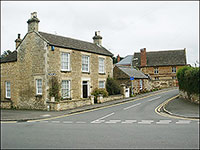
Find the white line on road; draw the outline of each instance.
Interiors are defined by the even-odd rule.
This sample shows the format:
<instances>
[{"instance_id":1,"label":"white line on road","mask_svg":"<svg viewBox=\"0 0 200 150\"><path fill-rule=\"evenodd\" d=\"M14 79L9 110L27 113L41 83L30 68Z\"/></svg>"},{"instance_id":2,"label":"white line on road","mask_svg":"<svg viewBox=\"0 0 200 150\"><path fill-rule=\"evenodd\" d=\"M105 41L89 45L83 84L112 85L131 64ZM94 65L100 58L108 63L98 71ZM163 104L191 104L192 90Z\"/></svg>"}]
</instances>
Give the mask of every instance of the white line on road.
<instances>
[{"instance_id":1,"label":"white line on road","mask_svg":"<svg viewBox=\"0 0 200 150\"><path fill-rule=\"evenodd\" d=\"M169 120L158 120L160 121L155 123L158 124L168 124L173 121Z\"/></svg>"},{"instance_id":2,"label":"white line on road","mask_svg":"<svg viewBox=\"0 0 200 150\"><path fill-rule=\"evenodd\" d=\"M63 123L74 123L71 121L63 121Z\"/></svg>"},{"instance_id":3,"label":"white line on road","mask_svg":"<svg viewBox=\"0 0 200 150\"><path fill-rule=\"evenodd\" d=\"M150 124L155 121L153 120L141 120L143 121L137 123L142 124Z\"/></svg>"},{"instance_id":4,"label":"white line on road","mask_svg":"<svg viewBox=\"0 0 200 150\"><path fill-rule=\"evenodd\" d=\"M114 113L114 112L107 115L93 121L90 123L95 123L101 120L102 119L106 118L114 114Z\"/></svg>"},{"instance_id":5,"label":"white line on road","mask_svg":"<svg viewBox=\"0 0 200 150\"><path fill-rule=\"evenodd\" d=\"M162 96L158 96L160 97L153 98L147 101L152 101L160 98Z\"/></svg>"},{"instance_id":6,"label":"white line on road","mask_svg":"<svg viewBox=\"0 0 200 150\"><path fill-rule=\"evenodd\" d=\"M53 123L60 123L60 121L50 121Z\"/></svg>"},{"instance_id":7,"label":"white line on road","mask_svg":"<svg viewBox=\"0 0 200 150\"><path fill-rule=\"evenodd\" d=\"M142 103L137 103L137 104L124 108L124 110L126 110L133 107L141 104Z\"/></svg>"},{"instance_id":8,"label":"white line on road","mask_svg":"<svg viewBox=\"0 0 200 150\"><path fill-rule=\"evenodd\" d=\"M101 120L106 118L114 114L114 113L115 112L111 113L98 119L95 120Z\"/></svg>"},{"instance_id":9,"label":"white line on road","mask_svg":"<svg viewBox=\"0 0 200 150\"><path fill-rule=\"evenodd\" d=\"M188 124L192 121L188 120L179 120L179 121L175 123L177 124Z\"/></svg>"},{"instance_id":10,"label":"white line on road","mask_svg":"<svg viewBox=\"0 0 200 150\"><path fill-rule=\"evenodd\" d=\"M87 122L78 121L75 123L82 124Z\"/></svg>"},{"instance_id":11,"label":"white line on road","mask_svg":"<svg viewBox=\"0 0 200 150\"><path fill-rule=\"evenodd\" d=\"M90 122L92 123L101 123L105 121L106 120L96 120L94 121Z\"/></svg>"},{"instance_id":12,"label":"white line on road","mask_svg":"<svg viewBox=\"0 0 200 150\"><path fill-rule=\"evenodd\" d=\"M138 121L136 120L126 120L123 122L120 123L133 123Z\"/></svg>"},{"instance_id":13,"label":"white line on road","mask_svg":"<svg viewBox=\"0 0 200 150\"><path fill-rule=\"evenodd\" d=\"M108 121L104 123L114 123L121 122L121 120L110 120Z\"/></svg>"}]
</instances>

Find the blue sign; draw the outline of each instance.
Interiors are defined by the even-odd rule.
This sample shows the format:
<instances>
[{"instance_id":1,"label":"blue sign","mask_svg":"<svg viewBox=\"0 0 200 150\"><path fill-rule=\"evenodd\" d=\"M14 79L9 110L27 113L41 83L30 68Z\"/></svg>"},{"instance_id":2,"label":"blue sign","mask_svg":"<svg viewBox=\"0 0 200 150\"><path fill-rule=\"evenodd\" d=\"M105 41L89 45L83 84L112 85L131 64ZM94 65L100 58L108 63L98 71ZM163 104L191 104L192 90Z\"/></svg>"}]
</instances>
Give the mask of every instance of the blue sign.
<instances>
[{"instance_id":1,"label":"blue sign","mask_svg":"<svg viewBox=\"0 0 200 150\"><path fill-rule=\"evenodd\" d=\"M134 77L130 77L130 80L134 80Z\"/></svg>"}]
</instances>

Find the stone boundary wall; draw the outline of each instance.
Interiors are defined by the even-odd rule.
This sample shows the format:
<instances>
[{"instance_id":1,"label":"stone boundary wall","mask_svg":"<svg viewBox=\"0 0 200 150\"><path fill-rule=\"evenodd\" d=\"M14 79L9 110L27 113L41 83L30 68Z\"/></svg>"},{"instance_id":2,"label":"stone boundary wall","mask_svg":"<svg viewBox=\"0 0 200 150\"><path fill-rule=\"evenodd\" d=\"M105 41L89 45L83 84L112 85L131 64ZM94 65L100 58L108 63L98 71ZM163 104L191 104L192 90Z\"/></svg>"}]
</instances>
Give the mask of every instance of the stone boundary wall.
<instances>
[{"instance_id":1,"label":"stone boundary wall","mask_svg":"<svg viewBox=\"0 0 200 150\"><path fill-rule=\"evenodd\" d=\"M124 98L124 95L120 94L118 95L114 95L102 98L104 97L101 96L97 97L97 103L102 103L115 100Z\"/></svg>"},{"instance_id":2,"label":"stone boundary wall","mask_svg":"<svg viewBox=\"0 0 200 150\"><path fill-rule=\"evenodd\" d=\"M93 101L95 100L91 99L81 99L79 100L67 100L56 102L49 102L51 101L47 102L47 106L48 104L47 109L48 111L48 106L49 106L49 110L54 110L58 111L72 109L79 107L86 106L86 105L90 105L94 104Z\"/></svg>"},{"instance_id":3,"label":"stone boundary wall","mask_svg":"<svg viewBox=\"0 0 200 150\"><path fill-rule=\"evenodd\" d=\"M179 89L179 97L183 98L187 100L188 100L193 103L199 104L200 99L199 98L199 94L192 94L188 95L188 93Z\"/></svg>"},{"instance_id":4,"label":"stone boundary wall","mask_svg":"<svg viewBox=\"0 0 200 150\"><path fill-rule=\"evenodd\" d=\"M1 99L0 104L1 102L0 108L3 109L11 109L12 103L12 102L8 100L4 100L2 101Z\"/></svg>"}]
</instances>

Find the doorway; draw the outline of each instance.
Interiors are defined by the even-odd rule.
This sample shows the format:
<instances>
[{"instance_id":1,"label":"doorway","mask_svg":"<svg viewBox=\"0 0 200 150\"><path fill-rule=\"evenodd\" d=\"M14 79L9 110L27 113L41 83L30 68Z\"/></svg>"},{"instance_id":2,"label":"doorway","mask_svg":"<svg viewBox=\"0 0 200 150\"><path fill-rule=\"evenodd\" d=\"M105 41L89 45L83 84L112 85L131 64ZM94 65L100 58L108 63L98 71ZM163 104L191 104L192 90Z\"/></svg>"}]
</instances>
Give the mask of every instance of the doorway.
<instances>
[{"instance_id":1,"label":"doorway","mask_svg":"<svg viewBox=\"0 0 200 150\"><path fill-rule=\"evenodd\" d=\"M83 84L83 98L88 98L88 81L83 81L82 86Z\"/></svg>"}]
</instances>

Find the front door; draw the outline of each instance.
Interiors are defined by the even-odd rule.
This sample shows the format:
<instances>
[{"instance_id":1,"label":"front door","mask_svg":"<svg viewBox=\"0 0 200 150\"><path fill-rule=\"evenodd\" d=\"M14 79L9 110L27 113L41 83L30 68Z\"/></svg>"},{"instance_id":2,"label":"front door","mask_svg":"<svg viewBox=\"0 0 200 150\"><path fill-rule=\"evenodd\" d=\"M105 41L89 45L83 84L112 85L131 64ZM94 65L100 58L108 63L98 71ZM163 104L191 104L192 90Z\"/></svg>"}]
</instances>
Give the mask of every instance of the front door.
<instances>
[{"instance_id":1,"label":"front door","mask_svg":"<svg viewBox=\"0 0 200 150\"><path fill-rule=\"evenodd\" d=\"M88 81L83 81L83 98L87 98L88 96Z\"/></svg>"}]
</instances>

